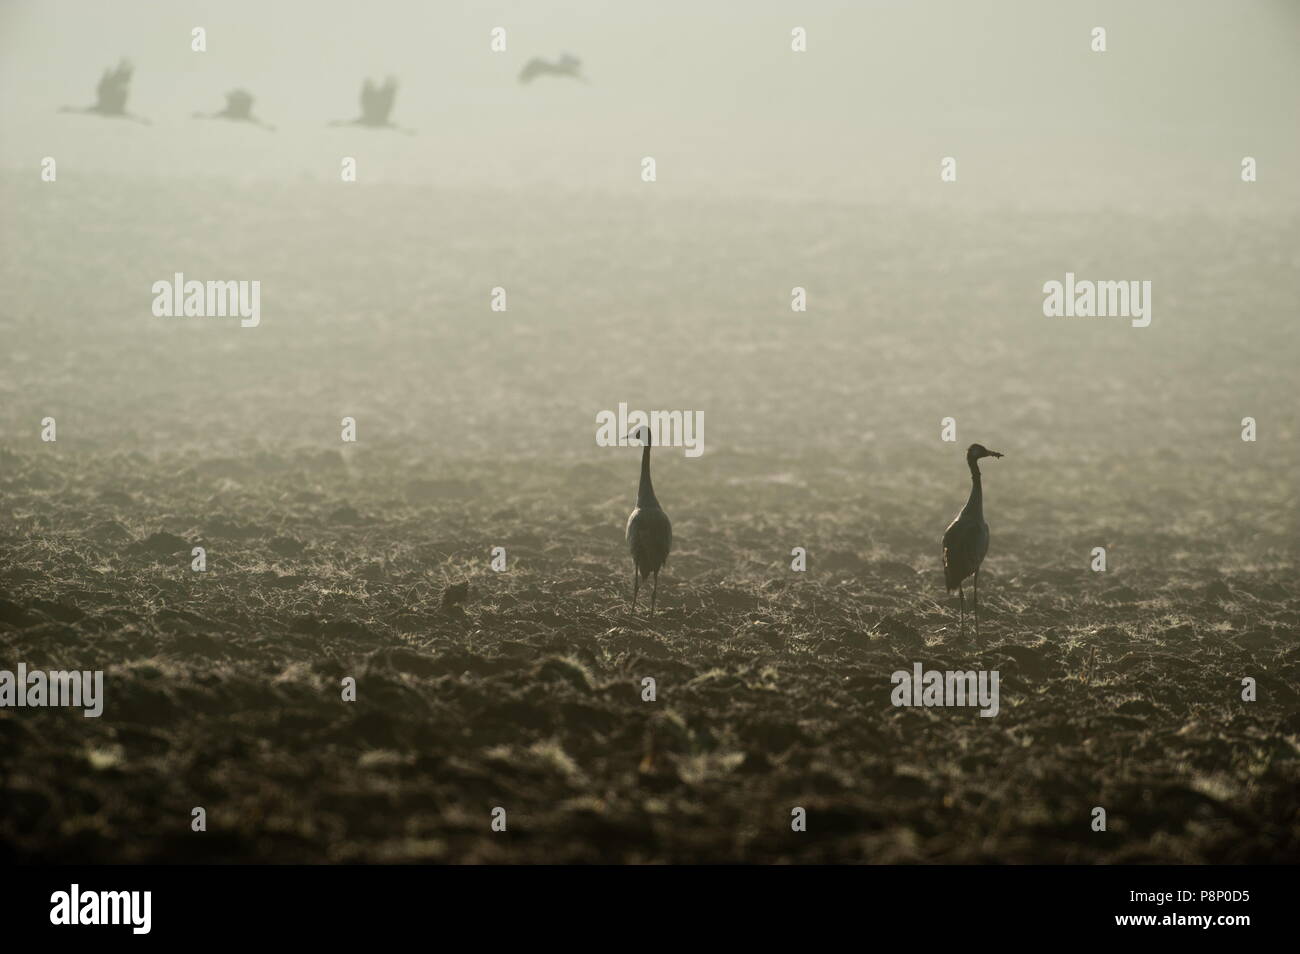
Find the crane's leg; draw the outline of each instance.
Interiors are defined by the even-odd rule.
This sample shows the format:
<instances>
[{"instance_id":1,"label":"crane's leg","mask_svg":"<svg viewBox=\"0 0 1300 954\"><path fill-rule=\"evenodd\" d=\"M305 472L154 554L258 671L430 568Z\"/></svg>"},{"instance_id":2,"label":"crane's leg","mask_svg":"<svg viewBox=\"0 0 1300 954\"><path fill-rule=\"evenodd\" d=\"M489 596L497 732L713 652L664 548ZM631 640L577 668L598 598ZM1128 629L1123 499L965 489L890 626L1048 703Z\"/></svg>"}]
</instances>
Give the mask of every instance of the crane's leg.
<instances>
[{"instance_id":1,"label":"crane's leg","mask_svg":"<svg viewBox=\"0 0 1300 954\"><path fill-rule=\"evenodd\" d=\"M960 619L959 617L959 639L964 631L964 590L961 583L959 583Z\"/></svg>"},{"instance_id":2,"label":"crane's leg","mask_svg":"<svg viewBox=\"0 0 1300 954\"><path fill-rule=\"evenodd\" d=\"M653 619L657 594L657 587L658 569L654 573L654 580L652 592L651 616Z\"/></svg>"},{"instance_id":3,"label":"crane's leg","mask_svg":"<svg viewBox=\"0 0 1300 954\"><path fill-rule=\"evenodd\" d=\"M634 594L632 604L632 612L635 612L637 596L639 591L639 580L640 578L638 569L634 564Z\"/></svg>"},{"instance_id":4,"label":"crane's leg","mask_svg":"<svg viewBox=\"0 0 1300 954\"><path fill-rule=\"evenodd\" d=\"M978 610L978 567L974 575L974 589L973 604L976 642L980 642L980 636Z\"/></svg>"}]
</instances>

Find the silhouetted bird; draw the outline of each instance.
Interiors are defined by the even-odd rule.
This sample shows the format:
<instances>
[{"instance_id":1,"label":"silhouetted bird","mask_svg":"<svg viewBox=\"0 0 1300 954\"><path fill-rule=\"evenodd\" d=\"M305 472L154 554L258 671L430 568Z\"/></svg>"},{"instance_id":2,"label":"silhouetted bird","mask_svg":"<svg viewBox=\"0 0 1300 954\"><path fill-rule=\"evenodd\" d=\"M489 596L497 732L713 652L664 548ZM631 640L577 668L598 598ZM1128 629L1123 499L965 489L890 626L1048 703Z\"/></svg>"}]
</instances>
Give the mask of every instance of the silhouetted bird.
<instances>
[{"instance_id":1,"label":"silhouetted bird","mask_svg":"<svg viewBox=\"0 0 1300 954\"><path fill-rule=\"evenodd\" d=\"M669 555L672 539L671 522L656 498L651 480L650 469L651 437L649 426L642 426L629 435L638 437L644 444L636 507L630 514L626 528L626 538L634 563L634 593L632 607L634 613L641 579L653 574L655 583L652 593L651 617L654 615L657 593L657 578Z\"/></svg>"},{"instance_id":2,"label":"silhouetted bird","mask_svg":"<svg viewBox=\"0 0 1300 954\"><path fill-rule=\"evenodd\" d=\"M364 82L360 97L361 109L361 116L352 120L341 120L330 122L332 126L349 125L358 125L370 128L384 128L397 130L406 133L413 132L391 122L389 118L392 111L397 90L397 84L395 78L389 77L382 87L375 85L368 77Z\"/></svg>"},{"instance_id":3,"label":"silhouetted bird","mask_svg":"<svg viewBox=\"0 0 1300 954\"><path fill-rule=\"evenodd\" d=\"M947 591L958 590L961 603L961 614L959 630L964 626L964 598L963 581L974 573L975 584L974 605L976 639L979 639L978 610L978 571L989 547L989 529L983 514L981 476L977 461L984 457L1002 458L1001 453L991 451L979 444L971 444L965 455L971 476L972 485L968 501L945 532L943 539L943 564Z\"/></svg>"},{"instance_id":4,"label":"silhouetted bird","mask_svg":"<svg viewBox=\"0 0 1300 954\"><path fill-rule=\"evenodd\" d=\"M529 60L523 68L519 76L519 83L528 83L540 76L549 75L574 78L584 83L588 81L580 74L581 60L566 53L554 62L536 57Z\"/></svg>"},{"instance_id":5,"label":"silhouetted bird","mask_svg":"<svg viewBox=\"0 0 1300 954\"><path fill-rule=\"evenodd\" d=\"M148 120L126 112L126 105L133 68L129 61L123 58L115 68L106 68L96 88L96 103L88 108L64 106L59 112L91 113L112 118L123 118L142 123L148 124Z\"/></svg>"},{"instance_id":6,"label":"silhouetted bird","mask_svg":"<svg viewBox=\"0 0 1300 954\"><path fill-rule=\"evenodd\" d=\"M223 111L211 113L203 113L197 112L193 114L194 118L209 119L222 119L247 122L274 132L275 127L263 122L252 115L251 110L255 98L248 91L241 89L236 89L226 93L226 106Z\"/></svg>"}]
</instances>

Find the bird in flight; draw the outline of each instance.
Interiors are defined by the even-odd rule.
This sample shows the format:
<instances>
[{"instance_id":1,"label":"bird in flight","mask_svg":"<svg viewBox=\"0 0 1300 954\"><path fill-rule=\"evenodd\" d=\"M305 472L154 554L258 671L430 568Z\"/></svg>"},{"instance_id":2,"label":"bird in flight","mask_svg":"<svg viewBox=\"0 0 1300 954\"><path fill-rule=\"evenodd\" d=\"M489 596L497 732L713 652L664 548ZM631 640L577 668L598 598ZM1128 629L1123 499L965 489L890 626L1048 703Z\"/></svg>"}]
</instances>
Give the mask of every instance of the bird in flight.
<instances>
[{"instance_id":1,"label":"bird in flight","mask_svg":"<svg viewBox=\"0 0 1300 954\"><path fill-rule=\"evenodd\" d=\"M959 593L961 611L959 634L964 625L964 598L963 581L974 574L974 593L973 602L976 640L980 639L978 615L978 573L989 546L989 526L984 520L981 475L977 461L986 457L1001 458L1003 454L987 449L981 444L971 444L967 451L966 457L972 484L967 503L946 530L943 537L943 561L946 589L950 594L955 588Z\"/></svg>"},{"instance_id":2,"label":"bird in flight","mask_svg":"<svg viewBox=\"0 0 1300 954\"><path fill-rule=\"evenodd\" d=\"M529 83L537 77L548 75L562 77L570 77L584 83L589 82L580 74L581 62L578 58L566 53L554 62L538 57L534 57L527 62L521 71L518 78L520 83Z\"/></svg>"},{"instance_id":3,"label":"bird in flight","mask_svg":"<svg viewBox=\"0 0 1300 954\"><path fill-rule=\"evenodd\" d=\"M146 119L127 112L126 107L133 67L128 60L122 59L116 67L105 69L96 89L96 102L88 107L77 107L65 106L59 111L97 114L105 117L126 119L145 124L150 122Z\"/></svg>"},{"instance_id":4,"label":"bird in flight","mask_svg":"<svg viewBox=\"0 0 1300 954\"><path fill-rule=\"evenodd\" d=\"M365 79L360 96L361 114L358 118L351 120L336 120L329 124L334 126L351 125L359 125L369 128L392 129L409 134L414 131L398 126L390 120L397 90L397 81L389 76L381 87L368 78Z\"/></svg>"},{"instance_id":5,"label":"bird in flight","mask_svg":"<svg viewBox=\"0 0 1300 954\"><path fill-rule=\"evenodd\" d=\"M274 131L275 127L263 122L251 114L254 97L244 89L236 89L226 93L226 107L222 111L210 113L203 113L197 112L193 114L194 118L211 119L222 119L247 122L270 131Z\"/></svg>"}]
</instances>

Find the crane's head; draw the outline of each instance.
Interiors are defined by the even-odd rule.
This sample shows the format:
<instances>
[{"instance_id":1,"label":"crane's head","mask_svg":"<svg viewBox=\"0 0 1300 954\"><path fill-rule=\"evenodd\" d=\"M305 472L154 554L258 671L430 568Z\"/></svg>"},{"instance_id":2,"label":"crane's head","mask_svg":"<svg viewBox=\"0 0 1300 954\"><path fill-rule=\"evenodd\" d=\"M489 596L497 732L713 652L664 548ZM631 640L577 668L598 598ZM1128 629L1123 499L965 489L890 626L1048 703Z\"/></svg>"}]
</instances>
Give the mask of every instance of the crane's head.
<instances>
[{"instance_id":1,"label":"crane's head","mask_svg":"<svg viewBox=\"0 0 1300 954\"><path fill-rule=\"evenodd\" d=\"M631 430L627 436L627 441L636 441L643 446L650 446L652 442L651 437L651 431L648 425L639 425Z\"/></svg>"},{"instance_id":2,"label":"crane's head","mask_svg":"<svg viewBox=\"0 0 1300 954\"><path fill-rule=\"evenodd\" d=\"M987 449L982 445L977 443L969 446L966 456L969 464L985 457L1001 458L1004 454Z\"/></svg>"}]
</instances>

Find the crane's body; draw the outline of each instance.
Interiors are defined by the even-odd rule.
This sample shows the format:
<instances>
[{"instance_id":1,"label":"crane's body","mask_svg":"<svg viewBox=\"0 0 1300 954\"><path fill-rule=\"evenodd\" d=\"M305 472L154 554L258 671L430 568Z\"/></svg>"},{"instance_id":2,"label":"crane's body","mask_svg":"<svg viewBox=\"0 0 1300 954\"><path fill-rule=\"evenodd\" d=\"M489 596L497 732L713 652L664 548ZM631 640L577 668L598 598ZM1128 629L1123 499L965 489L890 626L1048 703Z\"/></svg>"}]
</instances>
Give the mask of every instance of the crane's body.
<instances>
[{"instance_id":1,"label":"crane's body","mask_svg":"<svg viewBox=\"0 0 1300 954\"><path fill-rule=\"evenodd\" d=\"M666 563L671 548L672 536L671 522L655 496L650 474L651 439L648 426L641 429L644 444L636 507L629 516L626 527L626 538L634 563L634 592L632 606L634 611L641 580L652 575L654 579L651 608L651 617L655 612L658 573Z\"/></svg>"},{"instance_id":2,"label":"crane's body","mask_svg":"<svg viewBox=\"0 0 1300 954\"><path fill-rule=\"evenodd\" d=\"M964 595L963 582L973 575L975 588L974 603L976 634L979 638L978 613L978 573L989 546L989 527L984 518L981 475L977 461L984 457L1001 458L1002 454L988 450L978 443L968 448L966 457L971 476L972 485L966 504L946 530L943 537L943 563L946 589L950 593L958 590L961 608L961 625L964 626Z\"/></svg>"}]
</instances>

